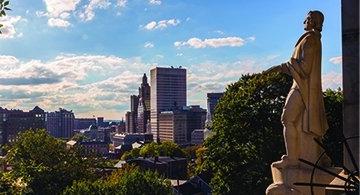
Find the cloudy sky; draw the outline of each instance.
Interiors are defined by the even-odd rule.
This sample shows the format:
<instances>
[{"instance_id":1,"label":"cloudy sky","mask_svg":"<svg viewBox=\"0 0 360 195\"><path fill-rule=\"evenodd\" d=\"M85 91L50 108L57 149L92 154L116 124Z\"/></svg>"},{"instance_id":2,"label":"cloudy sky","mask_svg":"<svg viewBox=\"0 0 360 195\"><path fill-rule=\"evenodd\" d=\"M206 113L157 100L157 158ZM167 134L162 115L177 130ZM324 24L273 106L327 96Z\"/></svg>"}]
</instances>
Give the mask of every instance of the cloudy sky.
<instances>
[{"instance_id":1,"label":"cloudy sky","mask_svg":"<svg viewBox=\"0 0 360 195\"><path fill-rule=\"evenodd\" d=\"M0 107L30 110L37 105L48 111L54 111L60 107L73 110L77 117L103 116L107 119L121 119L129 108L129 96L136 93L143 73L149 74L151 68L157 66L182 66L187 68L188 105L199 104L204 108L206 104L206 92L222 92L227 84L237 81L242 74L259 72L271 66L287 61L299 36L303 33L303 20L307 11L317 9L322 11L325 16L322 40L323 46L323 88L341 88L341 34L340 1L328 0L323 1L313 0L285 0L281 1L245 0L116 0L10 0L10 7L14 10L9 12L7 17L0 18L0 23L4 24L0 38Z\"/></svg>"}]
</instances>

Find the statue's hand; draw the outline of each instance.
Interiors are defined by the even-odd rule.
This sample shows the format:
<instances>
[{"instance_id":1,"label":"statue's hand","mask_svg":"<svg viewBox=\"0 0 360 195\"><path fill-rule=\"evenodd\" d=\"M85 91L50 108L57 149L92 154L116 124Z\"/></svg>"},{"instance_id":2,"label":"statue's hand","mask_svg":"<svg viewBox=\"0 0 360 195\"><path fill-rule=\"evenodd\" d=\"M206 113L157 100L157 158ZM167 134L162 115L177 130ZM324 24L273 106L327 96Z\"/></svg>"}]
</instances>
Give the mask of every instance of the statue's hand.
<instances>
[{"instance_id":1,"label":"statue's hand","mask_svg":"<svg viewBox=\"0 0 360 195\"><path fill-rule=\"evenodd\" d=\"M281 72L281 65L276 65L278 66L274 66L262 72L264 74L271 74L272 73Z\"/></svg>"}]
</instances>

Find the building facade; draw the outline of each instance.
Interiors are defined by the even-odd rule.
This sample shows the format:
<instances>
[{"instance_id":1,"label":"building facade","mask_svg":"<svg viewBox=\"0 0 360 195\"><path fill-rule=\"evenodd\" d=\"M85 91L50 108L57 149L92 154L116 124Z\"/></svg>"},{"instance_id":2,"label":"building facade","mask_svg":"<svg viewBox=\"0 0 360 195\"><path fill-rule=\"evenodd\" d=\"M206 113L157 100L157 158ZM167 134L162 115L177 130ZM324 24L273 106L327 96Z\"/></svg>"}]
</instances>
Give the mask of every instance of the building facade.
<instances>
[{"instance_id":1,"label":"building facade","mask_svg":"<svg viewBox=\"0 0 360 195\"><path fill-rule=\"evenodd\" d=\"M46 129L45 116L45 112L37 106L28 112L25 112L21 110L12 110L4 109L0 107L0 139L1 145L10 142L15 141L18 134L20 132L31 129L35 130L38 129Z\"/></svg>"},{"instance_id":2,"label":"building facade","mask_svg":"<svg viewBox=\"0 0 360 195\"><path fill-rule=\"evenodd\" d=\"M92 125L97 123L95 122L97 122L95 118L75 118L74 123L74 129L78 130L81 129L87 129Z\"/></svg>"},{"instance_id":3,"label":"building facade","mask_svg":"<svg viewBox=\"0 0 360 195\"><path fill-rule=\"evenodd\" d=\"M207 93L207 123L210 123L211 125L212 118L213 120L215 108L219 100L223 95L223 93Z\"/></svg>"},{"instance_id":4,"label":"building facade","mask_svg":"<svg viewBox=\"0 0 360 195\"><path fill-rule=\"evenodd\" d=\"M51 112L46 113L46 128L49 133L53 136L59 138L69 138L73 135L73 131L75 128L75 117L73 112L65 109L60 108L59 111Z\"/></svg>"},{"instance_id":5,"label":"building facade","mask_svg":"<svg viewBox=\"0 0 360 195\"><path fill-rule=\"evenodd\" d=\"M172 141L178 144L183 146L191 144L191 138L192 132L196 129L203 129L205 126L206 114L206 110L201 108L197 106L191 106L174 109L171 111L162 111L159 115L159 128L158 135L160 141Z\"/></svg>"},{"instance_id":6,"label":"building facade","mask_svg":"<svg viewBox=\"0 0 360 195\"><path fill-rule=\"evenodd\" d=\"M150 70L151 90L150 97L151 95L150 106L150 124L151 132L154 136L154 140L157 141L160 139L159 134L159 115L162 111L166 111L172 108L177 107L181 107L186 106L187 99L186 92L186 69L181 68L172 68L157 67Z\"/></svg>"},{"instance_id":7,"label":"building facade","mask_svg":"<svg viewBox=\"0 0 360 195\"><path fill-rule=\"evenodd\" d=\"M150 120L150 85L148 84L146 74L144 74L142 80L141 86L139 88L139 100L137 116L137 132L140 133L144 133L149 131L147 128L148 124Z\"/></svg>"}]
</instances>

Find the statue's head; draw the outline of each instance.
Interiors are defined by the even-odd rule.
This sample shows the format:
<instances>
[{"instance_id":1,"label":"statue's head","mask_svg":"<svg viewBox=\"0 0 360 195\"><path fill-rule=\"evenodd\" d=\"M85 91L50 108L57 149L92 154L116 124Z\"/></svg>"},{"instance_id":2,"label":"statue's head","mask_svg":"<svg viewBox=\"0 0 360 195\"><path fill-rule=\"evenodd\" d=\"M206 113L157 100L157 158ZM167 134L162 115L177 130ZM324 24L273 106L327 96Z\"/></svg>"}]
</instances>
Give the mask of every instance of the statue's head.
<instances>
[{"instance_id":1,"label":"statue's head","mask_svg":"<svg viewBox=\"0 0 360 195\"><path fill-rule=\"evenodd\" d=\"M309 11L309 12L306 17L304 23L304 30L316 30L320 32L322 31L323 22L324 20L324 15L319 11L315 10L313 11Z\"/></svg>"}]
</instances>

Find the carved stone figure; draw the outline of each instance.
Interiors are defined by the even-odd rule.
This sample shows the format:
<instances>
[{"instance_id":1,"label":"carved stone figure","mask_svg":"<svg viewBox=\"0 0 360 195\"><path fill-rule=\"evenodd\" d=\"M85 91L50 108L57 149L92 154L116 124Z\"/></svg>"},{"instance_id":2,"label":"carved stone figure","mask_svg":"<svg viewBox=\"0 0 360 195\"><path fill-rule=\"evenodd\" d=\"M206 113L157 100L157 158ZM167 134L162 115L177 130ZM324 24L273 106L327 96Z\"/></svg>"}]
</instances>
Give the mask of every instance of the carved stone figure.
<instances>
[{"instance_id":1,"label":"carved stone figure","mask_svg":"<svg viewBox=\"0 0 360 195\"><path fill-rule=\"evenodd\" d=\"M321 34L324 17L320 11L310 11L307 16L304 22L304 27L305 33L300 37L295 46L294 51L289 61L280 65L272 67L264 72L266 73L281 72L291 75L293 78L293 84L287 97L281 119L284 129L283 131L284 135L286 150L286 155L283 156L281 161L273 163L274 167L294 166L298 166L298 158L301 157L311 161L317 152L313 152L309 157L306 157L308 152L312 152L306 149L314 150L314 148L307 148L306 143L314 142L312 138L317 138L323 136L328 127L325 113L322 90L321 81ZM310 139L311 140L303 140L301 139Z\"/></svg>"}]
</instances>

